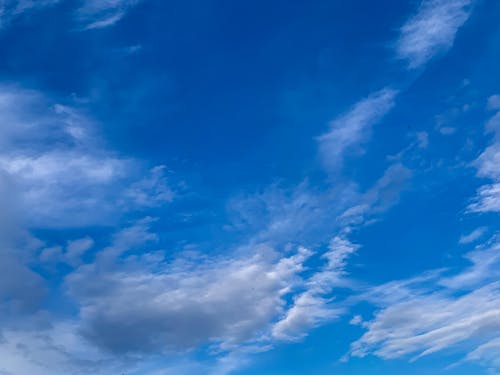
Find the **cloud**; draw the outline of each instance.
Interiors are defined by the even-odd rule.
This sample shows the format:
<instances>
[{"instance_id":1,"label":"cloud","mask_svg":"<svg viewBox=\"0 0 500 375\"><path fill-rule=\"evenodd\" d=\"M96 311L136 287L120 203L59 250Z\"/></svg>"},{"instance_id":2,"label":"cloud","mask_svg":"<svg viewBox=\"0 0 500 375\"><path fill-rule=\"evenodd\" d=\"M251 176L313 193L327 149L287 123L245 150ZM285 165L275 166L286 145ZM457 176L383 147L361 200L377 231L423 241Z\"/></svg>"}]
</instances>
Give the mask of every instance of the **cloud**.
<instances>
[{"instance_id":1,"label":"cloud","mask_svg":"<svg viewBox=\"0 0 500 375\"><path fill-rule=\"evenodd\" d=\"M78 22L82 24L84 30L100 29L112 26L121 20L127 13L132 8L138 4L141 0L82 0L81 5L76 10L76 17ZM2 0L0 3L0 29L9 25L12 21L21 16L30 12L58 4L68 0Z\"/></svg>"},{"instance_id":2,"label":"cloud","mask_svg":"<svg viewBox=\"0 0 500 375\"><path fill-rule=\"evenodd\" d=\"M485 185L479 188L476 196L468 207L470 212L500 212L500 183L491 184Z\"/></svg>"},{"instance_id":3,"label":"cloud","mask_svg":"<svg viewBox=\"0 0 500 375\"><path fill-rule=\"evenodd\" d=\"M335 287L344 287L349 283L345 278L345 273L346 261L352 254L356 252L359 246L350 242L348 239L342 236L337 236L330 241L329 250L321 256L327 263L306 282L306 290L302 293L294 297L293 303L288 309L283 317L273 326L272 333L273 337L279 340L292 341L298 340L302 338L313 328L330 321L337 317L344 312L340 307L332 305L332 293Z\"/></svg>"},{"instance_id":4,"label":"cloud","mask_svg":"<svg viewBox=\"0 0 500 375\"><path fill-rule=\"evenodd\" d=\"M47 291L43 279L29 268L23 258L18 255L13 249L3 250L0 253L0 270L2 277L0 280L0 323L14 315L15 316L26 313L36 312L41 305L41 303Z\"/></svg>"},{"instance_id":5,"label":"cloud","mask_svg":"<svg viewBox=\"0 0 500 375\"><path fill-rule=\"evenodd\" d=\"M451 48L453 44L458 31L468 19L471 13L474 0L423 0L415 14L401 27L400 36L396 47L396 51L399 58L407 61L411 69L418 68L426 63L438 54L445 52Z\"/></svg>"},{"instance_id":6,"label":"cloud","mask_svg":"<svg viewBox=\"0 0 500 375\"><path fill-rule=\"evenodd\" d=\"M56 227L102 224L112 222L118 213L133 209L159 206L173 200L173 193L166 180L166 168L161 165L146 172L139 161L119 156L113 150L107 149L96 133L95 125L82 111L55 103L38 92L10 86L0 86L0 172L4 181L3 185L12 202L18 202L18 212L25 213L26 218L33 226Z\"/></svg>"},{"instance_id":7,"label":"cloud","mask_svg":"<svg viewBox=\"0 0 500 375\"><path fill-rule=\"evenodd\" d=\"M486 124L486 131L493 134L493 141L479 156L473 163L477 170L478 177L487 178L492 182L483 185L479 188L476 195L468 207L468 212L500 212L500 112L498 112L490 118Z\"/></svg>"},{"instance_id":8,"label":"cloud","mask_svg":"<svg viewBox=\"0 0 500 375\"><path fill-rule=\"evenodd\" d=\"M82 262L82 256L90 249L94 246L94 240L88 236L81 238L69 241L65 247L57 246L48 247L41 250L39 257L40 261L44 263L66 263L66 264L74 267L80 265Z\"/></svg>"},{"instance_id":9,"label":"cloud","mask_svg":"<svg viewBox=\"0 0 500 375\"><path fill-rule=\"evenodd\" d=\"M381 120L391 109L394 105L394 100L398 92L392 89L386 88L372 94L359 102L351 108L348 112L331 122L329 131L318 138L320 155L327 170L332 172L336 172L340 170L345 157L351 154L359 154L362 150L361 145L370 137L372 126Z\"/></svg>"},{"instance_id":10,"label":"cloud","mask_svg":"<svg viewBox=\"0 0 500 375\"><path fill-rule=\"evenodd\" d=\"M11 21L25 13L37 9L57 4L61 0L2 0L0 3L0 29L8 25Z\"/></svg>"},{"instance_id":11,"label":"cloud","mask_svg":"<svg viewBox=\"0 0 500 375\"><path fill-rule=\"evenodd\" d=\"M480 227L465 235L462 235L459 240L459 244L467 244L475 242L477 240L483 236L486 232L488 228L486 227Z\"/></svg>"},{"instance_id":12,"label":"cloud","mask_svg":"<svg viewBox=\"0 0 500 375\"><path fill-rule=\"evenodd\" d=\"M289 188L281 187L276 184L256 193L235 196L229 201L227 209L231 223L226 226L227 230L251 234L250 243L266 242L278 247L284 244L299 244L312 247L327 243L334 235L347 226L354 225L360 226L370 222L399 201L399 197L413 174L410 170L399 162L389 166L380 178L373 183L366 191L361 191L356 184L349 182L339 182L335 186L324 189L313 188L307 180L295 186Z\"/></svg>"},{"instance_id":13,"label":"cloud","mask_svg":"<svg viewBox=\"0 0 500 375\"><path fill-rule=\"evenodd\" d=\"M437 353L443 355L452 351L465 353L464 359L457 364L467 361L472 361L480 363L494 371L499 369L498 354L498 345L500 326L500 245L497 232L492 237L464 256L469 265L460 271L440 270L429 272L412 279L392 282L372 288L366 293L356 298L371 302L377 306L373 319L365 321L358 318L355 322L366 330L365 334L351 345L350 356L363 357L372 354L385 359L400 358L408 358L414 360ZM467 208L468 212L500 212L500 171L497 160L500 154L499 142L500 116L497 112L486 122L486 132L493 135L493 140L473 163L477 170L477 176L490 180L479 188L476 196ZM458 243L467 244L478 241L486 232L487 228L480 227L461 237Z\"/></svg>"},{"instance_id":14,"label":"cloud","mask_svg":"<svg viewBox=\"0 0 500 375\"><path fill-rule=\"evenodd\" d=\"M473 351L467 355L466 360L469 361L478 362L495 367L500 369L500 338L496 338L489 341L481 345Z\"/></svg>"},{"instance_id":15,"label":"cloud","mask_svg":"<svg viewBox=\"0 0 500 375\"><path fill-rule=\"evenodd\" d=\"M417 132L416 135L419 147L424 149L428 147L429 143L429 136L427 132L423 131L421 132Z\"/></svg>"},{"instance_id":16,"label":"cloud","mask_svg":"<svg viewBox=\"0 0 500 375\"><path fill-rule=\"evenodd\" d=\"M251 242L268 242L278 246L287 243L316 244L323 241L327 241L338 228L339 224L333 219L351 206L361 195L353 184L340 185L330 190L321 190L311 187L307 180L290 188L286 188L275 185L270 186L261 191L255 193L236 196L229 201L227 208L231 223L226 227L227 230L251 233Z\"/></svg>"},{"instance_id":17,"label":"cloud","mask_svg":"<svg viewBox=\"0 0 500 375\"><path fill-rule=\"evenodd\" d=\"M496 94L498 95L493 95L488 98L487 105L487 109L492 110L500 110L500 95Z\"/></svg>"},{"instance_id":18,"label":"cloud","mask_svg":"<svg viewBox=\"0 0 500 375\"><path fill-rule=\"evenodd\" d=\"M85 0L80 8L78 8L77 13L79 20L85 24L85 29L100 29L114 25L124 17L128 10L138 4L140 0Z\"/></svg>"},{"instance_id":19,"label":"cloud","mask_svg":"<svg viewBox=\"0 0 500 375\"><path fill-rule=\"evenodd\" d=\"M355 229L371 223L388 209L399 201L400 194L412 175L411 171L398 162L389 166L380 178L366 192L360 192L351 184L325 191L313 191L305 182L290 192L276 187L262 193L232 201L230 209L234 211L233 226L254 232L252 239L272 243L278 246L288 243L320 243L330 238L328 250L321 255L323 265L319 264L314 272L303 282L302 291L292 296L293 303L288 306L273 327L271 333L274 340L283 341L300 341L312 329L335 319L345 311L335 300L335 288L351 286L345 273L346 261L359 247L348 239L349 233ZM332 232L337 234L331 238Z\"/></svg>"},{"instance_id":20,"label":"cloud","mask_svg":"<svg viewBox=\"0 0 500 375\"><path fill-rule=\"evenodd\" d=\"M500 279L500 273L499 269L500 265L500 243L498 240L498 236L495 235L492 239L478 247L477 249L465 255L465 257L472 265L457 275L446 277L439 281L440 284L445 286L450 289L473 289L479 287L487 282L492 282Z\"/></svg>"},{"instance_id":21,"label":"cloud","mask_svg":"<svg viewBox=\"0 0 500 375\"><path fill-rule=\"evenodd\" d=\"M261 245L240 256L207 258L202 256L184 256L172 262L165 261L162 252L134 252L135 244L140 248L148 243L154 247L155 235L149 232L147 221L121 231L116 237L112 245L101 252L93 264L84 265L68 276L66 285L71 296L80 306L81 333L89 340L99 347L115 353L139 352L150 353L170 350L181 351L194 348L202 344L211 344L226 348L257 339L262 332L266 330L272 319L282 313L285 302L284 297L299 282L304 263L312 252L302 248L289 256L281 256L268 246Z\"/></svg>"},{"instance_id":22,"label":"cloud","mask_svg":"<svg viewBox=\"0 0 500 375\"><path fill-rule=\"evenodd\" d=\"M499 339L500 325L500 285L498 281L499 273L500 245L498 238L494 237L482 247L468 254L468 258L473 264L458 274L444 277L443 272L430 273L419 279L394 282L377 287L378 292L371 296L387 290L389 298L370 298L382 308L376 312L373 320L359 323L368 331L351 346L350 355L356 357L363 357L371 353L385 359L409 357L413 360L439 352L456 349L468 351L466 359L486 359L490 366L498 365L487 358L494 358L495 345L487 343L494 343Z\"/></svg>"}]
</instances>

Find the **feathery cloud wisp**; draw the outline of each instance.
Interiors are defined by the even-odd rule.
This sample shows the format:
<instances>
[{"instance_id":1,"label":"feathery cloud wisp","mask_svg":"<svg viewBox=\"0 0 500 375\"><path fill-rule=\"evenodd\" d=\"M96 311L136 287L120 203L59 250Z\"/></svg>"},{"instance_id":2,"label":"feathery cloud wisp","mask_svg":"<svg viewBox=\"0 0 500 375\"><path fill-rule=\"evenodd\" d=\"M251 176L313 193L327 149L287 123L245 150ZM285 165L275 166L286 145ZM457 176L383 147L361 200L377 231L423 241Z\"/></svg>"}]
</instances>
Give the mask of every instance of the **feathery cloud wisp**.
<instances>
[{"instance_id":1,"label":"feathery cloud wisp","mask_svg":"<svg viewBox=\"0 0 500 375\"><path fill-rule=\"evenodd\" d=\"M397 94L396 90L385 88L370 95L353 106L348 112L331 122L329 131L318 138L320 155L326 168L332 172L336 172L341 169L344 158L350 153L358 153L362 150L361 145L370 137L372 126L383 118L391 109L394 105L394 101Z\"/></svg>"},{"instance_id":2,"label":"feathery cloud wisp","mask_svg":"<svg viewBox=\"0 0 500 375\"><path fill-rule=\"evenodd\" d=\"M452 47L457 33L459 29L469 18L474 0L423 0L419 7L418 11L402 26L400 36L396 47L396 51L399 58L408 61L409 67L413 69L422 66L438 54L446 51Z\"/></svg>"}]
</instances>

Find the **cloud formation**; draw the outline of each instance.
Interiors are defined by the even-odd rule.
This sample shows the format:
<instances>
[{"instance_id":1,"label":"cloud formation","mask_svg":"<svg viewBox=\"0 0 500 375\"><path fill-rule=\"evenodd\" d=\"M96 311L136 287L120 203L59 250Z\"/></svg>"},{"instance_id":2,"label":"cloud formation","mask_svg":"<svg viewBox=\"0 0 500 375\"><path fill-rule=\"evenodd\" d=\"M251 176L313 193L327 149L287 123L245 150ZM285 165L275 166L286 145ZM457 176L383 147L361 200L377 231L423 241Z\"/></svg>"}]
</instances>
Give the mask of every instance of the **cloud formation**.
<instances>
[{"instance_id":1,"label":"cloud formation","mask_svg":"<svg viewBox=\"0 0 500 375\"><path fill-rule=\"evenodd\" d=\"M458 31L470 17L474 1L472 0L423 0L415 14L401 27L399 39L396 46L396 51L399 58L407 61L410 69L419 68L438 54L445 52L451 48L455 40Z\"/></svg>"},{"instance_id":2,"label":"cloud formation","mask_svg":"<svg viewBox=\"0 0 500 375\"><path fill-rule=\"evenodd\" d=\"M473 164L477 169L477 176L483 178L490 180L490 183L484 184L479 188L475 197L468 207L469 212L478 212L482 213L489 212L500 212L500 110L490 118L486 124L486 134L493 134L493 139L489 146L480 154Z\"/></svg>"},{"instance_id":3,"label":"cloud formation","mask_svg":"<svg viewBox=\"0 0 500 375\"><path fill-rule=\"evenodd\" d=\"M158 206L170 202L174 195L166 180L165 167L159 166L148 171L136 160L122 157L106 147L96 133L94 123L77 109L55 103L37 92L10 86L0 86L0 133L1 137L0 168L4 188L12 201L19 205L18 212L26 212L26 219L36 226L53 227L90 225L108 223L115 218L117 213L133 209Z\"/></svg>"},{"instance_id":4,"label":"cloud formation","mask_svg":"<svg viewBox=\"0 0 500 375\"><path fill-rule=\"evenodd\" d=\"M337 317L344 312L341 308L332 304L333 300L332 293L335 287L345 287L350 283L345 279L346 273L345 269L348 258L360 247L352 243L343 236L337 236L330 241L328 252L323 253L322 257L327 263L316 273L311 278L306 281L306 290L294 297L293 303L288 309L285 314L274 326L272 330L273 337L279 340L294 341L301 339L312 329L320 325L330 321Z\"/></svg>"},{"instance_id":5,"label":"cloud formation","mask_svg":"<svg viewBox=\"0 0 500 375\"><path fill-rule=\"evenodd\" d=\"M498 348L494 344L499 339L500 325L500 285L499 281L500 251L500 243L496 236L482 246L467 255L471 265L464 270L453 275L445 276L442 271L430 273L414 279L393 282L380 286L368 293L367 298L382 308L376 312L373 320L364 322L360 320L356 322L368 331L352 345L350 355L356 357L364 357L370 353L385 359L408 357L414 360L435 353L457 348L467 351L466 360L483 359L491 366L495 365L493 358Z\"/></svg>"},{"instance_id":6,"label":"cloud formation","mask_svg":"<svg viewBox=\"0 0 500 375\"><path fill-rule=\"evenodd\" d=\"M320 155L325 166L330 172L337 172L342 168L342 164L346 156L362 153L362 145L369 139L373 125L379 122L393 107L397 91L389 88L385 88L372 94L355 104L349 111L330 123L330 129L324 134L318 137Z\"/></svg>"},{"instance_id":7,"label":"cloud formation","mask_svg":"<svg viewBox=\"0 0 500 375\"><path fill-rule=\"evenodd\" d=\"M0 3L0 29L7 26L11 21L25 13L34 10L53 5L57 4L61 0L2 0Z\"/></svg>"},{"instance_id":8,"label":"cloud formation","mask_svg":"<svg viewBox=\"0 0 500 375\"><path fill-rule=\"evenodd\" d=\"M111 26L115 24L123 18L128 10L139 3L140 0L85 0L80 8L77 9L77 15L80 21L85 25L84 28L88 30L93 29L99 29Z\"/></svg>"},{"instance_id":9,"label":"cloud formation","mask_svg":"<svg viewBox=\"0 0 500 375\"><path fill-rule=\"evenodd\" d=\"M302 248L294 255L282 257L272 249L262 245L239 257L209 259L202 256L182 257L173 262L166 262L161 252L148 252L137 255L121 256L125 252L133 252L134 246L142 246L144 241L154 243L155 235L149 232L147 221L118 233L112 245L101 252L95 263L82 266L68 277L66 284L71 295L81 306L80 318L84 336L102 348L115 352L153 352L170 350L179 351L193 348L206 342L226 347L255 339L266 329L272 319L281 312L285 303L283 299L297 281L304 263L311 253Z\"/></svg>"}]
</instances>

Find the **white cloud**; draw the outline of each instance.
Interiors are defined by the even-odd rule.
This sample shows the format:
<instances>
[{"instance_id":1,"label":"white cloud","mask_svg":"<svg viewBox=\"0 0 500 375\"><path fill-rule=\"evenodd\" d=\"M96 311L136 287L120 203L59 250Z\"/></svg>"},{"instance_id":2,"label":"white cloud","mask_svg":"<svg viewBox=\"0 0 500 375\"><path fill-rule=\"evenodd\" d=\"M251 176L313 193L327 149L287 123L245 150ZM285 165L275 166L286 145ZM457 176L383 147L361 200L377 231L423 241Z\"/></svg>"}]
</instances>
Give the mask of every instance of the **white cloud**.
<instances>
[{"instance_id":1,"label":"white cloud","mask_svg":"<svg viewBox=\"0 0 500 375\"><path fill-rule=\"evenodd\" d=\"M500 369L500 338L496 338L489 341L481 345L473 351L467 355L466 360L469 361L479 362Z\"/></svg>"},{"instance_id":2,"label":"white cloud","mask_svg":"<svg viewBox=\"0 0 500 375\"><path fill-rule=\"evenodd\" d=\"M492 184L484 185L478 189L477 194L468 208L470 212L500 212L500 183L496 183Z\"/></svg>"},{"instance_id":3,"label":"white cloud","mask_svg":"<svg viewBox=\"0 0 500 375\"><path fill-rule=\"evenodd\" d=\"M442 356L451 350L466 352L463 361L475 361L493 369L499 369L498 354L498 344L500 328L500 245L498 233L465 256L470 265L458 272L453 273L449 270L436 270L413 279L389 283L373 288L359 298L373 303L379 307L372 320L356 322L366 329L366 333L351 346L350 356L361 357L371 354L387 359L394 358L409 358L413 360L440 352ZM500 172L498 158L500 154L499 142L500 114L496 113L486 124L486 131L493 134L493 141L479 156L473 164L477 169L477 176L490 180L479 188L476 196L468 207L468 212L500 212ZM465 244L475 242L485 234L487 228L481 227L459 238L459 244Z\"/></svg>"},{"instance_id":4,"label":"white cloud","mask_svg":"<svg viewBox=\"0 0 500 375\"><path fill-rule=\"evenodd\" d=\"M445 286L449 289L453 289L457 290L462 289L474 289L488 282L500 280L500 243L498 240L498 236L495 236L487 242L487 243L477 247L477 249L465 255L465 257L472 265L460 273L456 275L443 278L439 281L440 284Z\"/></svg>"},{"instance_id":5,"label":"white cloud","mask_svg":"<svg viewBox=\"0 0 500 375\"><path fill-rule=\"evenodd\" d=\"M446 126L444 126L439 128L439 131L441 134L446 136L455 134L456 130L457 129L452 127Z\"/></svg>"},{"instance_id":6,"label":"white cloud","mask_svg":"<svg viewBox=\"0 0 500 375\"><path fill-rule=\"evenodd\" d=\"M451 48L455 40L456 35L461 26L467 21L471 13L474 0L423 0L417 11L401 28L401 32L396 49L398 57L407 61L410 68L416 68L422 66L432 58L438 54L446 51Z\"/></svg>"},{"instance_id":7,"label":"white cloud","mask_svg":"<svg viewBox=\"0 0 500 375\"><path fill-rule=\"evenodd\" d=\"M345 278L345 269L347 260L359 247L342 236L337 236L330 241L329 250L321 256L328 262L306 282L306 290L295 297L293 303L286 312L284 316L275 324L272 330L273 337L279 340L293 341L303 338L312 329L339 316L344 311L336 306L332 305L332 293L335 287L345 286L349 283Z\"/></svg>"},{"instance_id":8,"label":"white cloud","mask_svg":"<svg viewBox=\"0 0 500 375\"><path fill-rule=\"evenodd\" d=\"M122 231L114 238L114 243L99 254L95 263L84 265L68 276L66 284L70 294L80 306L81 331L86 338L98 346L117 353L136 352L162 352L168 350L180 351L208 343L227 348L257 339L268 327L273 318L281 314L286 303L284 298L300 280L303 264L312 253L302 248L289 256L281 256L272 249L264 245L254 247L250 253L245 252L237 257L182 257L172 262L165 261L162 252L148 252L135 255L134 246L143 247L146 242L154 245L155 236L148 231L149 222L143 222Z\"/></svg>"},{"instance_id":9,"label":"white cloud","mask_svg":"<svg viewBox=\"0 0 500 375\"><path fill-rule=\"evenodd\" d=\"M488 98L487 105L487 109L492 110L500 110L500 95L496 94L498 95L493 95Z\"/></svg>"},{"instance_id":10,"label":"white cloud","mask_svg":"<svg viewBox=\"0 0 500 375\"><path fill-rule=\"evenodd\" d=\"M29 11L44 7L53 5L59 2L61 0L2 0L0 3L0 29L5 26L9 24L12 20Z\"/></svg>"},{"instance_id":11,"label":"white cloud","mask_svg":"<svg viewBox=\"0 0 500 375\"><path fill-rule=\"evenodd\" d=\"M23 212L31 225L50 227L75 226L110 223L118 213L134 208L158 206L173 200L173 193L168 184L165 176L166 170L163 166L157 167L148 172L143 169L138 161L118 156L115 152L106 148L95 132L95 126L91 120L74 108L53 103L38 92L21 89L9 86L0 86L0 171L3 175L4 185L9 187L7 192L12 202L18 202L18 212Z\"/></svg>"},{"instance_id":12,"label":"white cloud","mask_svg":"<svg viewBox=\"0 0 500 375\"><path fill-rule=\"evenodd\" d=\"M389 283L376 288L380 292L372 293L370 299L382 308L376 312L373 320L360 323L367 331L361 338L351 345L350 356L363 357L371 353L385 359L407 357L414 360L435 353L459 348L468 352L467 359L471 360L478 359L485 360L489 366L499 365L492 360L497 346L487 343L495 343L500 337L500 289L499 276L500 244L495 236L487 245L467 255L472 265L456 275L443 277L443 272L432 273L420 279ZM372 298L386 289L392 298Z\"/></svg>"},{"instance_id":13,"label":"white cloud","mask_svg":"<svg viewBox=\"0 0 500 375\"><path fill-rule=\"evenodd\" d=\"M486 232L488 228L486 227L480 227L475 229L471 232L467 234L461 236L459 240L459 244L467 244L475 242L477 240L483 236Z\"/></svg>"},{"instance_id":14,"label":"white cloud","mask_svg":"<svg viewBox=\"0 0 500 375\"><path fill-rule=\"evenodd\" d=\"M427 132L423 131L421 132L417 132L417 134L416 135L419 147L424 149L428 147L429 143L429 136Z\"/></svg>"},{"instance_id":15,"label":"white cloud","mask_svg":"<svg viewBox=\"0 0 500 375\"><path fill-rule=\"evenodd\" d=\"M162 165L161 166L157 166L151 169L149 174L142 179L134 183L124 192L124 196L136 204L141 207L154 207L164 203L171 202L174 198L174 194L169 185L165 175L167 170L166 166Z\"/></svg>"},{"instance_id":16,"label":"white cloud","mask_svg":"<svg viewBox=\"0 0 500 375\"><path fill-rule=\"evenodd\" d=\"M359 192L356 186L349 184L324 191L313 191L306 182L291 191L279 189L275 186L259 194L233 200L230 206L233 216L233 225L229 228L242 228L253 233L251 241L259 241L281 246L285 243L305 243L318 245L332 237L332 233L341 233L330 240L329 250L322 255L323 264L307 279L303 281L303 291L293 295L293 302L274 325L272 331L272 336L275 340L296 341L307 335L310 330L339 316L344 311L337 302L333 303L335 288L350 286L345 274L346 261L359 247L348 240L348 234L354 228L369 224L398 201L401 192L411 176L411 171L398 163L389 166L382 176L366 192Z\"/></svg>"},{"instance_id":17,"label":"white cloud","mask_svg":"<svg viewBox=\"0 0 500 375\"><path fill-rule=\"evenodd\" d=\"M500 212L500 112L497 112L486 124L486 131L493 134L493 141L480 155L473 164L477 169L477 176L491 180L491 182L483 185L478 189L477 194L468 207L469 212Z\"/></svg>"},{"instance_id":18,"label":"white cloud","mask_svg":"<svg viewBox=\"0 0 500 375\"><path fill-rule=\"evenodd\" d=\"M86 29L98 29L108 27L114 25L123 18L128 10L138 4L140 0L84 0L83 4L77 11L78 18L84 23Z\"/></svg>"},{"instance_id":19,"label":"white cloud","mask_svg":"<svg viewBox=\"0 0 500 375\"><path fill-rule=\"evenodd\" d=\"M94 246L94 240L89 237L84 237L79 239L68 241L67 245L63 248L62 246L55 246L44 248L40 251L39 260L44 263L65 263L74 267L80 265L82 261L81 257L90 249Z\"/></svg>"},{"instance_id":20,"label":"white cloud","mask_svg":"<svg viewBox=\"0 0 500 375\"><path fill-rule=\"evenodd\" d=\"M365 191L360 191L359 187L352 183L337 183L334 187L321 190L312 188L307 181L288 189L273 185L261 192L236 197L230 200L228 207L231 224L225 229L245 231L252 234L251 242L264 242L279 246L288 243L299 244L312 247L328 242L334 234L347 226L354 225L363 225L374 219L386 210L399 201L399 196L412 175L411 171L398 162L389 166L382 176L369 188Z\"/></svg>"},{"instance_id":21,"label":"white cloud","mask_svg":"<svg viewBox=\"0 0 500 375\"><path fill-rule=\"evenodd\" d=\"M348 112L331 122L329 131L318 138L320 155L326 168L330 171L335 172L341 169L344 158L350 154L359 154L362 150L361 145L369 138L373 125L378 122L390 111L394 104L394 101L397 91L387 88L376 92L354 105Z\"/></svg>"},{"instance_id":22,"label":"white cloud","mask_svg":"<svg viewBox=\"0 0 500 375\"><path fill-rule=\"evenodd\" d=\"M137 5L142 0L82 0L80 5L76 10L76 17L86 30L107 28L114 25L122 19L130 9ZM0 28L7 26L10 22L24 14L39 9L54 5L69 0L0 0Z\"/></svg>"},{"instance_id":23,"label":"white cloud","mask_svg":"<svg viewBox=\"0 0 500 375\"><path fill-rule=\"evenodd\" d=\"M94 244L93 238L88 237L78 239L74 240L68 242L66 249L66 256L70 264L72 264L80 261L81 256L85 254Z\"/></svg>"}]
</instances>

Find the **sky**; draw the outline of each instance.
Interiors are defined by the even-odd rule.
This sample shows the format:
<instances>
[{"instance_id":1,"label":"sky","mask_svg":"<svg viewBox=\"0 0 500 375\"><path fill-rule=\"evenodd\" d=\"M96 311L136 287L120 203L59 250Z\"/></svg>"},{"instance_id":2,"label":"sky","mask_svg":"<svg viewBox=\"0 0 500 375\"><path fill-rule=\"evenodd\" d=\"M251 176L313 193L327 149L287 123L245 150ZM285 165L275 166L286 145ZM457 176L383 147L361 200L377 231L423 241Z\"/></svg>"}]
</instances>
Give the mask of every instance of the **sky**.
<instances>
[{"instance_id":1,"label":"sky","mask_svg":"<svg viewBox=\"0 0 500 375\"><path fill-rule=\"evenodd\" d=\"M149 375L371 375L500 374L500 2L493 0L305 0L243 1L209 0L0 0L0 375L104 374Z\"/></svg>"}]
</instances>

